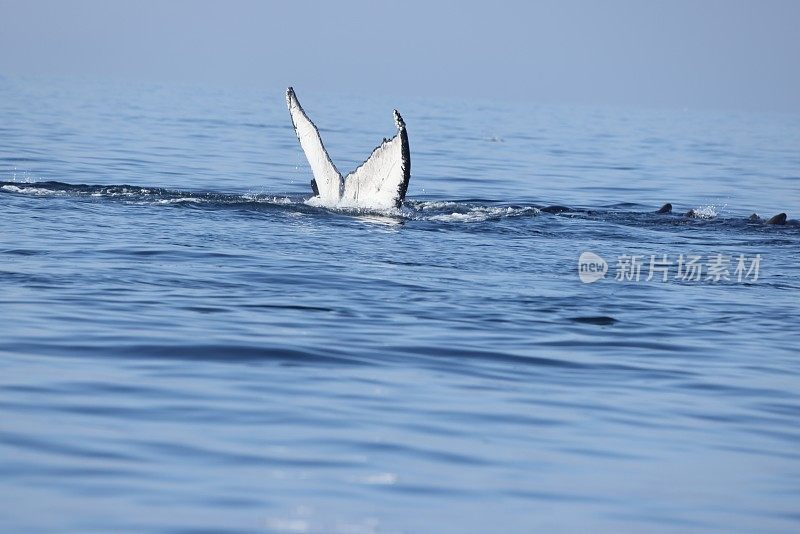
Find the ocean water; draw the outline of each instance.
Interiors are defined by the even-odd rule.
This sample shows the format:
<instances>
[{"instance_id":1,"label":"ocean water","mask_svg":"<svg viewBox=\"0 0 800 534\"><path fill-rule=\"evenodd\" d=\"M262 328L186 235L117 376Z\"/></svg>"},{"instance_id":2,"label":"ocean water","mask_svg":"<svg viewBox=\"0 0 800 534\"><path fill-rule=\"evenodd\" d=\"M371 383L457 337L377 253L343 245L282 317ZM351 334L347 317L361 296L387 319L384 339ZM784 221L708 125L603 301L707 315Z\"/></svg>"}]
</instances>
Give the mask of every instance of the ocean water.
<instances>
[{"instance_id":1,"label":"ocean water","mask_svg":"<svg viewBox=\"0 0 800 534\"><path fill-rule=\"evenodd\" d=\"M400 109L409 128L413 175L404 207L380 214L308 207L310 172L290 124L282 91L0 79L0 529L4 532L433 532L642 531L788 532L800 530L800 225L800 122L797 116L689 110L643 110L335 94L295 88L341 171L355 167L383 137L393 135L392 108ZM589 284L580 280L578 258L589 251L607 261L606 277ZM746 220L753 211L765 218L786 211L786 226ZM654 213L666 201L674 205L673 214ZM686 275L692 258L700 279Z\"/></svg>"}]
</instances>

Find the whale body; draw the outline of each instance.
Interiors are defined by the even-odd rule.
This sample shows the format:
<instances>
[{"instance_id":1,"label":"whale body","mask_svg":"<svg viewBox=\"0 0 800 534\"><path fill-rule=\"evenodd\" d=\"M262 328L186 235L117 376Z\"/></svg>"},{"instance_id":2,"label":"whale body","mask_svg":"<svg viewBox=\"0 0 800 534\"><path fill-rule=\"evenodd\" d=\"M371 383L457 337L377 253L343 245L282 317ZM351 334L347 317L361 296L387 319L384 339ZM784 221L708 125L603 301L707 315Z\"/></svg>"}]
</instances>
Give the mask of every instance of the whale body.
<instances>
[{"instance_id":1,"label":"whale body","mask_svg":"<svg viewBox=\"0 0 800 534\"><path fill-rule=\"evenodd\" d=\"M359 167L344 177L337 169L323 145L318 129L308 117L298 101L293 89L289 87L286 94L287 104L295 131L312 171L313 177L311 184L314 195L307 203L314 205L335 208L359 208L381 210L399 208L405 196L410 178L411 163L409 146L405 123L398 111L394 109L394 117L397 133L390 139L385 139Z\"/></svg>"}]
</instances>

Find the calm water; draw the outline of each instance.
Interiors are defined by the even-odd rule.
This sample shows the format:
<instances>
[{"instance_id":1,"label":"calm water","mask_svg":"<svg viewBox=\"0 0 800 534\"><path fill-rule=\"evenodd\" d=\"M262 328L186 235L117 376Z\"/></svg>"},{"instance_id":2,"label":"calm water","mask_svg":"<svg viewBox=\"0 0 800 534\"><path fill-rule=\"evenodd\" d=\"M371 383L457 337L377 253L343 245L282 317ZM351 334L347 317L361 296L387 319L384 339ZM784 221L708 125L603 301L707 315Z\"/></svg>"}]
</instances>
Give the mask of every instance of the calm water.
<instances>
[{"instance_id":1,"label":"calm water","mask_svg":"<svg viewBox=\"0 0 800 534\"><path fill-rule=\"evenodd\" d=\"M751 214L800 216L800 122L796 116L612 109L334 95L295 88L341 170L353 169L383 137L393 134L391 108L401 109L409 127L413 165L407 203L396 213L336 213L307 206L309 170L292 131L282 91L240 92L200 88L4 80L0 83L0 530L98 532L528 532L536 530L677 531L797 531L800 527L800 225L771 226L744 220ZM648 281L616 281L619 256L731 255L730 280L677 280L677 267ZM594 251L610 263L605 280L581 284L576 262L582 251ZM736 258L760 255L758 279L735 277ZM653 213L668 200L676 207L672 216ZM539 210L551 204L571 208L558 214ZM691 207L706 218L684 218Z\"/></svg>"}]
</instances>

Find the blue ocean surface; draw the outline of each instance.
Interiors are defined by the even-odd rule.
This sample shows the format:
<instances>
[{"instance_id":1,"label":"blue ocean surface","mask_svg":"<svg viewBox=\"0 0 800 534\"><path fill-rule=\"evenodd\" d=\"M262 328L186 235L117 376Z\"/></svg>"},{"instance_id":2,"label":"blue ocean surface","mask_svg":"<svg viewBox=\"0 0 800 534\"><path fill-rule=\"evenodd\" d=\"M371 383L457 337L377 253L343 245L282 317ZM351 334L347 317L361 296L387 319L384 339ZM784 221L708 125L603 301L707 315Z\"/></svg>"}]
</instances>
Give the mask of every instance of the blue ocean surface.
<instances>
[{"instance_id":1,"label":"blue ocean surface","mask_svg":"<svg viewBox=\"0 0 800 534\"><path fill-rule=\"evenodd\" d=\"M0 529L4 532L444 532L623 531L798 532L800 526L800 224L800 119L797 115L543 105L502 100L476 101L333 94L295 87L341 172L355 168L393 128L392 108L402 111L411 140L412 176L405 204L390 212L338 211L308 206L311 173L292 129L282 91L46 80L0 79ZM592 283L581 282L578 259L586 251L606 260L606 275ZM788 224L768 225L763 220L786 211ZM654 213L669 201L674 213Z\"/></svg>"}]
</instances>

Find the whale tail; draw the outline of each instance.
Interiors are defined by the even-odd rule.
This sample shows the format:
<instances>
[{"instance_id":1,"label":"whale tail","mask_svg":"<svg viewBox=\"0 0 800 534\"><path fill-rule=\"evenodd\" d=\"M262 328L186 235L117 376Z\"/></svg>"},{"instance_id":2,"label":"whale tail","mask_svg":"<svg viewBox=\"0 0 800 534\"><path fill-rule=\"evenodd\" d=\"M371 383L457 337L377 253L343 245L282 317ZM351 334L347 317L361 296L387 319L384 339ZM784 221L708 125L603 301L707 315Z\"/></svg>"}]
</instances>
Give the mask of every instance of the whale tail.
<instances>
[{"instance_id":1,"label":"whale tail","mask_svg":"<svg viewBox=\"0 0 800 534\"><path fill-rule=\"evenodd\" d=\"M317 128L302 108L291 86L287 91L287 104L297 137L309 163L313 174L312 187L315 193L314 202L329 207L356 207L374 209L387 209L399 207L405 196L410 178L410 152L405 123L397 110L394 111L394 118L397 129L396 135L390 139L385 139L359 167L343 178L333 163L323 144Z\"/></svg>"}]
</instances>

